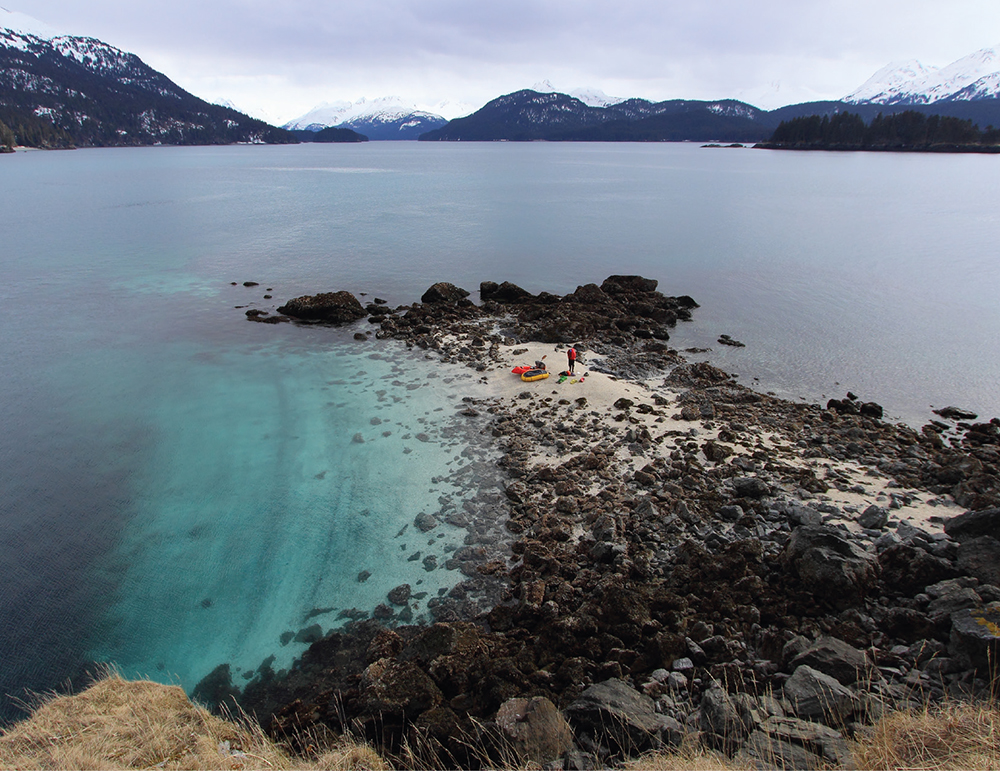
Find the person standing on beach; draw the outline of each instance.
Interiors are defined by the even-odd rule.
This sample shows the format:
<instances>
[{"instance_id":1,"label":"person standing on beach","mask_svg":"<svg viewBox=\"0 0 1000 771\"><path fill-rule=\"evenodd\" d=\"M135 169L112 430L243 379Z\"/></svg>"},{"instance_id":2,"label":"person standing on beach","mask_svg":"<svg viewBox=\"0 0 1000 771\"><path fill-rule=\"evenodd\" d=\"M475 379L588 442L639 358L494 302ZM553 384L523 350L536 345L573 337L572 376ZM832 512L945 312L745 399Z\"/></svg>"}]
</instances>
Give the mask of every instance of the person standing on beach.
<instances>
[{"instance_id":1,"label":"person standing on beach","mask_svg":"<svg viewBox=\"0 0 1000 771\"><path fill-rule=\"evenodd\" d=\"M577 358L577 351L575 346L571 345L567 351L568 365L568 370L571 375L575 373L575 365Z\"/></svg>"}]
</instances>

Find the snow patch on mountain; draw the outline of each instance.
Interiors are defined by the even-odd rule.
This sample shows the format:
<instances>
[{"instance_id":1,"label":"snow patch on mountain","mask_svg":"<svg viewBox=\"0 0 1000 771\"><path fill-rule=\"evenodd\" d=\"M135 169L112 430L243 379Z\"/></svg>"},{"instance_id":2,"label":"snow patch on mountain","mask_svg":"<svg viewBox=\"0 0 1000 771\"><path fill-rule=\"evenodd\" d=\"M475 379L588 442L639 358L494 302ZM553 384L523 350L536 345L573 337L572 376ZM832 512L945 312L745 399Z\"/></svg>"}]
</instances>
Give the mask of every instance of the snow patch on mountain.
<instances>
[{"instance_id":1,"label":"snow patch on mountain","mask_svg":"<svg viewBox=\"0 0 1000 771\"><path fill-rule=\"evenodd\" d=\"M51 46L62 55L75 61L92 71L112 77L118 77L127 72L137 63L137 58L103 42L92 38L69 36L57 36L51 40Z\"/></svg>"},{"instance_id":2,"label":"snow patch on mountain","mask_svg":"<svg viewBox=\"0 0 1000 771\"><path fill-rule=\"evenodd\" d=\"M849 103L906 104L928 104L944 100L968 100L998 97L998 82L1000 74L1000 45L974 52L942 68L928 67L915 60L907 62L890 64L878 71L861 86L842 100Z\"/></svg>"},{"instance_id":3,"label":"snow patch on mountain","mask_svg":"<svg viewBox=\"0 0 1000 771\"><path fill-rule=\"evenodd\" d=\"M409 119L413 116L432 118L442 117L420 109L415 104L409 103L397 96L388 96L370 100L362 98L355 102L341 101L330 103L321 103L305 114L285 124L285 129L317 131L327 127L364 122L390 123Z\"/></svg>"},{"instance_id":4,"label":"snow patch on mountain","mask_svg":"<svg viewBox=\"0 0 1000 771\"><path fill-rule=\"evenodd\" d=\"M541 93L563 93L577 99L588 106L603 108L623 102L626 98L609 96L600 89L592 88L577 88L567 92L556 88L549 80L544 80L533 85L531 90Z\"/></svg>"},{"instance_id":5,"label":"snow patch on mountain","mask_svg":"<svg viewBox=\"0 0 1000 771\"><path fill-rule=\"evenodd\" d=\"M982 78L951 96L950 101L974 101L984 99L1000 98L1000 72L996 72Z\"/></svg>"},{"instance_id":6,"label":"snow patch on mountain","mask_svg":"<svg viewBox=\"0 0 1000 771\"><path fill-rule=\"evenodd\" d=\"M908 89L915 83L919 82L931 76L939 70L935 67L927 67L915 59L904 62L893 62L880 69L852 93L844 97L842 101L854 104L866 102L877 102L882 103Z\"/></svg>"},{"instance_id":7,"label":"snow patch on mountain","mask_svg":"<svg viewBox=\"0 0 1000 771\"><path fill-rule=\"evenodd\" d=\"M24 13L16 12L0 7L0 30L5 29L23 35L29 35L42 40L48 40L63 34L47 24Z\"/></svg>"},{"instance_id":8,"label":"snow patch on mountain","mask_svg":"<svg viewBox=\"0 0 1000 771\"><path fill-rule=\"evenodd\" d=\"M707 105L707 110L715 114L730 117L737 117L755 120L758 110L752 106L736 102L727 102L716 102Z\"/></svg>"},{"instance_id":9,"label":"snow patch on mountain","mask_svg":"<svg viewBox=\"0 0 1000 771\"><path fill-rule=\"evenodd\" d=\"M418 105L418 109L433 115L437 115L449 121L458 118L470 115L482 107L482 105L474 105L466 102L447 100L443 100L437 103L429 105Z\"/></svg>"}]
</instances>

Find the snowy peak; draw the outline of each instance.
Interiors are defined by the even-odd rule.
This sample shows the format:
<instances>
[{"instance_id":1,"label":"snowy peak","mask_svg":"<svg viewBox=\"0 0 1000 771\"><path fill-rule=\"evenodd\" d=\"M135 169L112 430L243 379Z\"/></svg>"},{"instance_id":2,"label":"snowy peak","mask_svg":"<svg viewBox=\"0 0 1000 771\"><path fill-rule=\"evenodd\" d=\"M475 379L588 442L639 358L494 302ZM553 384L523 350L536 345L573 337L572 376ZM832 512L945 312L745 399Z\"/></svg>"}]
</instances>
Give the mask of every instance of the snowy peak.
<instances>
[{"instance_id":1,"label":"snowy peak","mask_svg":"<svg viewBox=\"0 0 1000 771\"><path fill-rule=\"evenodd\" d=\"M957 92L949 98L952 101L976 101L986 99L993 99L1000 98L1000 72L996 72L981 78L965 88Z\"/></svg>"},{"instance_id":2,"label":"snowy peak","mask_svg":"<svg viewBox=\"0 0 1000 771\"><path fill-rule=\"evenodd\" d=\"M286 123L283 127L292 130L310 130L317 131L324 128L338 125L344 121L352 108L354 103L343 101L339 101L334 103L322 102L311 110L300 117Z\"/></svg>"},{"instance_id":3,"label":"snowy peak","mask_svg":"<svg viewBox=\"0 0 1000 771\"><path fill-rule=\"evenodd\" d=\"M331 103L322 103L304 115L285 124L284 128L291 130L319 131L327 127L349 128L374 140L403 139L415 139L421 134L446 124L447 120L439 115L423 110L399 97L389 96L369 100L363 97L355 102L342 101Z\"/></svg>"},{"instance_id":4,"label":"snowy peak","mask_svg":"<svg viewBox=\"0 0 1000 771\"><path fill-rule=\"evenodd\" d=\"M99 77L112 79L124 85L136 86L163 96L180 98L180 90L166 77L145 65L138 57L94 38L58 34L50 27L28 16L0 8L0 48L18 52L37 61L41 58L56 55L84 68Z\"/></svg>"},{"instance_id":5,"label":"snowy peak","mask_svg":"<svg viewBox=\"0 0 1000 771\"><path fill-rule=\"evenodd\" d=\"M927 67L916 61L891 64L880 70L861 86L842 100L851 104L870 103L891 105L898 104L927 104L947 100L974 100L1000 97L998 86L1000 79L1000 47L992 47L979 50L942 68Z\"/></svg>"},{"instance_id":6,"label":"snowy peak","mask_svg":"<svg viewBox=\"0 0 1000 771\"><path fill-rule=\"evenodd\" d=\"M4 30L22 35L32 36L41 40L48 40L62 34L45 23L23 13L10 11L0 6L0 36Z\"/></svg>"},{"instance_id":7,"label":"snowy peak","mask_svg":"<svg viewBox=\"0 0 1000 771\"><path fill-rule=\"evenodd\" d=\"M571 91L569 95L592 107L608 107L626 101L626 99L621 97L613 97L609 96L599 89L587 88L579 88Z\"/></svg>"},{"instance_id":8,"label":"snowy peak","mask_svg":"<svg viewBox=\"0 0 1000 771\"><path fill-rule=\"evenodd\" d=\"M445 99L432 105L423 106L422 109L431 114L438 115L449 121L461 117L469 115L476 111L479 107L469 103Z\"/></svg>"},{"instance_id":9,"label":"snowy peak","mask_svg":"<svg viewBox=\"0 0 1000 771\"><path fill-rule=\"evenodd\" d=\"M855 104L865 102L886 102L888 95L896 96L903 90L910 88L913 84L928 78L938 71L936 67L927 67L916 60L911 61L890 63L878 71L855 91L843 98L844 102Z\"/></svg>"},{"instance_id":10,"label":"snowy peak","mask_svg":"<svg viewBox=\"0 0 1000 771\"><path fill-rule=\"evenodd\" d=\"M547 79L534 84L530 89L539 93L563 93L576 99L588 106L602 108L625 102L626 98L611 97L598 88L578 88L568 92L559 90Z\"/></svg>"},{"instance_id":11,"label":"snowy peak","mask_svg":"<svg viewBox=\"0 0 1000 771\"><path fill-rule=\"evenodd\" d=\"M370 100L361 98L355 102L341 101L330 103L321 103L305 114L287 123L284 127L288 129L316 131L328 127L359 121L393 122L412 115L436 117L420 109L415 105L406 103L401 97L388 96Z\"/></svg>"},{"instance_id":12,"label":"snowy peak","mask_svg":"<svg viewBox=\"0 0 1000 771\"><path fill-rule=\"evenodd\" d=\"M932 101L951 97L955 99L960 92L978 89L978 84L991 79L995 83L1000 71L1000 45L989 48L984 48L945 67L940 72L941 82L936 84L931 93ZM975 98L992 98L998 96L995 85L990 95Z\"/></svg>"},{"instance_id":13,"label":"snowy peak","mask_svg":"<svg viewBox=\"0 0 1000 771\"><path fill-rule=\"evenodd\" d=\"M241 142L294 142L294 137L235 112L210 105L184 91L162 74L142 62L137 56L91 37L61 34L36 19L0 8L0 99L3 103L5 123L9 120L17 143L40 147L123 146L158 144L213 144Z\"/></svg>"}]
</instances>

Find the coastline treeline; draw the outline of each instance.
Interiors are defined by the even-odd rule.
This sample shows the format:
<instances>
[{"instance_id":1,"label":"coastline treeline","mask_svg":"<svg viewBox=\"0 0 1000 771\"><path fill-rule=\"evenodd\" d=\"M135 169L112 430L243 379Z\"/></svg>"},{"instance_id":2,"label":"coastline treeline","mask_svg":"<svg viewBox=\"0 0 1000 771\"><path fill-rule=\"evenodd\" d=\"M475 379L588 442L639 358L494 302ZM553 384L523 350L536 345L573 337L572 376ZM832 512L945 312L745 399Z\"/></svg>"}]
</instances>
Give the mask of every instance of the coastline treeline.
<instances>
[{"instance_id":1,"label":"coastline treeline","mask_svg":"<svg viewBox=\"0 0 1000 771\"><path fill-rule=\"evenodd\" d=\"M13 133L9 127L0 120L0 153L9 153L14 151L14 146L16 141Z\"/></svg>"},{"instance_id":2,"label":"coastline treeline","mask_svg":"<svg viewBox=\"0 0 1000 771\"><path fill-rule=\"evenodd\" d=\"M1000 152L1000 129L989 126L983 131L969 119L925 114L913 111L885 115L881 112L867 125L860 115L847 112L828 116L804 116L781 122L769 140L756 146L770 149L910 151L939 152Z\"/></svg>"}]
</instances>

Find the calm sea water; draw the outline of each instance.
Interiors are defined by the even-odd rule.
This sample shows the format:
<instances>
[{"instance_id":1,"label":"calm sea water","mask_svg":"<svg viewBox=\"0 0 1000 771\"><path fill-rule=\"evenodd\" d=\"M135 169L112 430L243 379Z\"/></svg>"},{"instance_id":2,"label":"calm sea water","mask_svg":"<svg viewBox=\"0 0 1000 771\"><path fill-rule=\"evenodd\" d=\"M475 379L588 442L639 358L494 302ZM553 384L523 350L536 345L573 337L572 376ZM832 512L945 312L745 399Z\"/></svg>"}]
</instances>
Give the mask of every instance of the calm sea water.
<instances>
[{"instance_id":1,"label":"calm sea water","mask_svg":"<svg viewBox=\"0 0 1000 771\"><path fill-rule=\"evenodd\" d=\"M446 558L465 533L449 527L421 536L403 529L415 515L470 496L462 449L491 452L474 425L455 422L462 398L482 393L472 371L447 369L387 342L356 343L348 331L249 324L237 306L269 307L298 294L347 288L398 303L411 302L438 279L474 289L486 278L561 293L619 272L659 278L662 292L692 295L703 307L672 336L677 347L712 346L708 359L767 390L816 401L851 391L883 404L891 417L918 425L932 417L929 405L957 404L989 417L1000 414L998 227L1000 223L1000 159L990 156L788 153L659 145L373 143L359 146L164 148L21 153L0 158L0 416L0 563L6 583L0 602L0 691L53 688L87 661L100 660L189 688L220 662L246 674L272 654L278 669L304 650L304 643L280 644L281 635L318 621L327 630L343 608L372 609L393 586L406 581L434 596L459 580L452 570L424 571L414 552ZM740 350L714 344L723 332L747 344Z\"/></svg>"}]
</instances>

